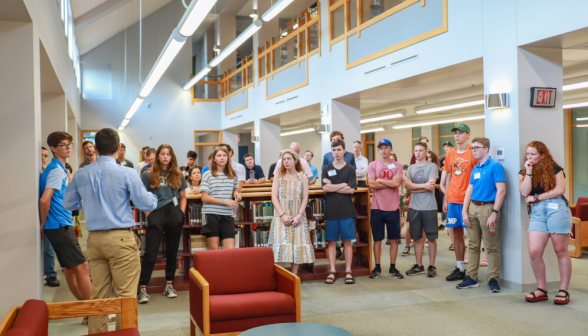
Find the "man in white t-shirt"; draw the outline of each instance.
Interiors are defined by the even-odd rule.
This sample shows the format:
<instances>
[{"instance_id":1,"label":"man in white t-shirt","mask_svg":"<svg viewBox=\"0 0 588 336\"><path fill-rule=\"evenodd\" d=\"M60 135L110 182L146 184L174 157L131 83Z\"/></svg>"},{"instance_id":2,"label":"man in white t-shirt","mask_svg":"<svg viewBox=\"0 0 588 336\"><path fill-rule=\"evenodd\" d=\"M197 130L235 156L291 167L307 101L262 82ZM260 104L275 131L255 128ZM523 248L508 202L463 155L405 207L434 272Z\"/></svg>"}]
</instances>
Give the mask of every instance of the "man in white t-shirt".
<instances>
[{"instance_id":1,"label":"man in white t-shirt","mask_svg":"<svg viewBox=\"0 0 588 336\"><path fill-rule=\"evenodd\" d=\"M233 161L232 158L234 154L233 150L230 145L223 143L218 146L221 147L225 147L229 153L232 168L236 171L237 176L238 180L238 192L241 193L241 191L246 180L246 173L245 166L239 163Z\"/></svg>"},{"instance_id":2,"label":"man in white t-shirt","mask_svg":"<svg viewBox=\"0 0 588 336\"><path fill-rule=\"evenodd\" d=\"M309 163L305 160L300 160L301 165L303 170L305 174L309 179L313 179L313 174L310 168ZM300 154L300 145L296 142L292 142L289 147L291 149L297 153L298 154ZM276 164L274 171L274 175L277 175L282 164L282 159L280 159Z\"/></svg>"},{"instance_id":3,"label":"man in white t-shirt","mask_svg":"<svg viewBox=\"0 0 588 336\"><path fill-rule=\"evenodd\" d=\"M147 165L149 163L147 162L146 161L146 154L147 150L151 147L147 146L145 146L142 148L142 152L143 156L142 155L143 161L138 164L137 169L137 171L140 175L141 170L142 172L143 167Z\"/></svg>"},{"instance_id":4,"label":"man in white t-shirt","mask_svg":"<svg viewBox=\"0 0 588 336\"><path fill-rule=\"evenodd\" d=\"M362 187L366 188L367 186L366 182L367 178L368 168L368 159L361 155L361 151L362 145L361 141L357 140L353 142L353 153L355 158L356 168L356 174L358 181L358 187Z\"/></svg>"}]
</instances>

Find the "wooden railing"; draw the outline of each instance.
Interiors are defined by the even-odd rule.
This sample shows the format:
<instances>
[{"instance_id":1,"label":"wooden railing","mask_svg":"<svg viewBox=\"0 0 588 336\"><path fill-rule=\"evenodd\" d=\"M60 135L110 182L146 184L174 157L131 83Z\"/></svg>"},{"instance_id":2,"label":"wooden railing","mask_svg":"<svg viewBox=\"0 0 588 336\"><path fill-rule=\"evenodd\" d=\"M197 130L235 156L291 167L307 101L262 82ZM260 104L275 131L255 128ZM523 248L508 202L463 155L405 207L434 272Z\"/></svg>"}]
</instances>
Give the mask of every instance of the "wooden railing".
<instances>
[{"instance_id":1,"label":"wooden railing","mask_svg":"<svg viewBox=\"0 0 588 336\"><path fill-rule=\"evenodd\" d=\"M205 76L205 80L198 81L192 88L192 103L201 101L214 102L222 101L250 87L254 86L253 61L252 55L249 55L232 68L224 72L224 74L220 76L216 76L217 80L208 80L211 76ZM217 85L218 98L200 98L196 97L195 92L197 89L197 85Z\"/></svg>"},{"instance_id":2,"label":"wooden railing","mask_svg":"<svg viewBox=\"0 0 588 336\"><path fill-rule=\"evenodd\" d=\"M317 3L317 7L305 10L300 18L291 20L288 24L288 28L284 30L280 30L280 34L268 41L262 46L258 48L258 58L259 70L258 77L260 81L272 76L294 63L298 63L303 60L317 53L320 53L320 3Z\"/></svg>"}]
</instances>

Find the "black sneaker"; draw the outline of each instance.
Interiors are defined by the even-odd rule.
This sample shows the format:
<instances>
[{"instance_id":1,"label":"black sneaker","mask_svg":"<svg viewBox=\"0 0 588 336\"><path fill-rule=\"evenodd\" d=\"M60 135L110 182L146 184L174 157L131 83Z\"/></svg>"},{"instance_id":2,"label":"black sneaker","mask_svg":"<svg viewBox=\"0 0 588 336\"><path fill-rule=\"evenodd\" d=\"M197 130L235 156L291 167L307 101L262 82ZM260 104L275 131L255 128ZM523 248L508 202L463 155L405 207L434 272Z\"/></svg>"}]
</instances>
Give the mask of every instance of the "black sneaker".
<instances>
[{"instance_id":1,"label":"black sneaker","mask_svg":"<svg viewBox=\"0 0 588 336\"><path fill-rule=\"evenodd\" d=\"M60 286L60 284L59 280L54 277L50 277L45 279L46 283L47 286L52 287L56 287Z\"/></svg>"},{"instance_id":2,"label":"black sneaker","mask_svg":"<svg viewBox=\"0 0 588 336\"><path fill-rule=\"evenodd\" d=\"M435 277L437 276L436 267L431 265L427 268L427 276L430 277Z\"/></svg>"},{"instance_id":3,"label":"black sneaker","mask_svg":"<svg viewBox=\"0 0 588 336\"><path fill-rule=\"evenodd\" d=\"M447 281L454 281L461 280L465 279L466 275L466 271L462 272L456 267L452 273L448 276L446 278Z\"/></svg>"},{"instance_id":4,"label":"black sneaker","mask_svg":"<svg viewBox=\"0 0 588 336\"><path fill-rule=\"evenodd\" d=\"M397 279L403 279L404 277L395 267L394 268L390 268L389 273L391 276Z\"/></svg>"},{"instance_id":5,"label":"black sneaker","mask_svg":"<svg viewBox=\"0 0 588 336\"><path fill-rule=\"evenodd\" d=\"M407 275L410 276L421 274L424 274L425 272L424 266L419 266L416 264L414 264L411 269L406 272Z\"/></svg>"},{"instance_id":6,"label":"black sneaker","mask_svg":"<svg viewBox=\"0 0 588 336\"><path fill-rule=\"evenodd\" d=\"M444 230L445 229L445 225L441 224L438 226L438 231Z\"/></svg>"},{"instance_id":7,"label":"black sneaker","mask_svg":"<svg viewBox=\"0 0 588 336\"><path fill-rule=\"evenodd\" d=\"M374 269L369 276L369 278L370 278L374 279L379 277L381 274L381 269L377 268L374 268Z\"/></svg>"}]
</instances>

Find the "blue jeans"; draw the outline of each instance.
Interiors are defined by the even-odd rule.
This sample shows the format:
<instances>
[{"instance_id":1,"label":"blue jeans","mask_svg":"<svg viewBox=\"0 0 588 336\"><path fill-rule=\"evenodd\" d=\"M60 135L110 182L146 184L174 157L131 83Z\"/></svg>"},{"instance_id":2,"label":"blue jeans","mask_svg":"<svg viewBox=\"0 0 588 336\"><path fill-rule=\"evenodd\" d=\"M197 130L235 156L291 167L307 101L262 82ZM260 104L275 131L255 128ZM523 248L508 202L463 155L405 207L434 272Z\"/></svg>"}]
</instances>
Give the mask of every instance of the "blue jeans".
<instances>
[{"instance_id":1,"label":"blue jeans","mask_svg":"<svg viewBox=\"0 0 588 336\"><path fill-rule=\"evenodd\" d=\"M55 271L55 255L54 250L49 240L45 236L43 239L44 271L45 278L57 277L57 273Z\"/></svg>"}]
</instances>

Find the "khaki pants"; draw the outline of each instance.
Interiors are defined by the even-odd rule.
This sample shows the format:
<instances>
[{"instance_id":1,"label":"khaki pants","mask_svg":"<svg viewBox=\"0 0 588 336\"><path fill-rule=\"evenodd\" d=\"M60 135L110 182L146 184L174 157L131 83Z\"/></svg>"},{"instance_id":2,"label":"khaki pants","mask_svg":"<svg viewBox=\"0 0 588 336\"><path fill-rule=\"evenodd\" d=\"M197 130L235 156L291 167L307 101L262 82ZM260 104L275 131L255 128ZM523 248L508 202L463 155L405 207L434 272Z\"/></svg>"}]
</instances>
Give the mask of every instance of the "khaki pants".
<instances>
[{"instance_id":1,"label":"khaki pants","mask_svg":"<svg viewBox=\"0 0 588 336\"><path fill-rule=\"evenodd\" d=\"M500 253L498 235L499 223L498 223L500 214L497 214L496 225L496 232L493 234L490 233L487 226L487 221L491 214L494 204L479 206L471 202L468 211L471 228L467 228L469 255L469 263L468 274L473 280L478 281L478 270L480 261L481 243L481 239L484 238L484 246L488 254L489 279L491 278L498 279L500 266Z\"/></svg>"},{"instance_id":2,"label":"khaki pants","mask_svg":"<svg viewBox=\"0 0 588 336\"><path fill-rule=\"evenodd\" d=\"M137 290L140 273L140 257L134 233L131 231L115 230L117 231L103 231L89 232L87 243L87 252L93 287L92 295L92 299L103 299L110 298L114 288L115 297L136 297ZM102 315L89 317L89 334L99 333L108 331L108 315ZM122 320L120 314L117 317L116 330L122 329Z\"/></svg>"}]
</instances>

